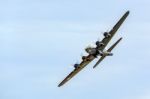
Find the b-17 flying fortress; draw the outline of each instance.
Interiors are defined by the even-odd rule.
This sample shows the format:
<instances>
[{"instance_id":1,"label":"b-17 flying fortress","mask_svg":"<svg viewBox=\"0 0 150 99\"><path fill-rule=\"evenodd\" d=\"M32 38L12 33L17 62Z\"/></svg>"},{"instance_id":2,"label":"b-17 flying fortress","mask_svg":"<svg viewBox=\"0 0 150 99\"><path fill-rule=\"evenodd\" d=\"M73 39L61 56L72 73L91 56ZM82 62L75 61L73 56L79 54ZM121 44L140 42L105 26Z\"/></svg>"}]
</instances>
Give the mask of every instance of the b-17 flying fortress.
<instances>
[{"instance_id":1,"label":"b-17 flying fortress","mask_svg":"<svg viewBox=\"0 0 150 99\"><path fill-rule=\"evenodd\" d=\"M92 61L96 58L98 58L99 55L100 57L100 58L97 62L93 67L93 68L97 67L102 60L107 56L111 56L113 55L112 51L116 46L122 39L122 37L117 40L108 50L105 50L106 47L112 38L120 27L125 20L129 14L129 11L127 11L116 24L109 32L104 32L104 38L100 41L96 41L96 47L92 47L94 48L90 47L86 48L85 51L90 55L86 56L82 56L82 62L80 64L76 64L74 65L74 69L61 83L57 86L59 87L63 85L78 73L86 66Z\"/></svg>"}]
</instances>

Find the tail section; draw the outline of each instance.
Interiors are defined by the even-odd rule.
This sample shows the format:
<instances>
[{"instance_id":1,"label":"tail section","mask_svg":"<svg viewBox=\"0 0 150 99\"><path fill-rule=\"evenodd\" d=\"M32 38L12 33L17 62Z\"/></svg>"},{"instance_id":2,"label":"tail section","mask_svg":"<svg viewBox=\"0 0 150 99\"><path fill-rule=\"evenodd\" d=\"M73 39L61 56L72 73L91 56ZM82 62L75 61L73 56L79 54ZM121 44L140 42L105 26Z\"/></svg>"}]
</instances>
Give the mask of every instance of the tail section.
<instances>
[{"instance_id":1,"label":"tail section","mask_svg":"<svg viewBox=\"0 0 150 99\"><path fill-rule=\"evenodd\" d=\"M122 39L121 37L120 39L115 42L107 51L107 52L111 52ZM93 67L93 68L97 67L100 62L107 56L105 55L101 57Z\"/></svg>"},{"instance_id":2,"label":"tail section","mask_svg":"<svg viewBox=\"0 0 150 99\"><path fill-rule=\"evenodd\" d=\"M113 44L113 45L106 51L111 52L114 48L122 39L122 36L120 39L116 41L117 42Z\"/></svg>"}]
</instances>

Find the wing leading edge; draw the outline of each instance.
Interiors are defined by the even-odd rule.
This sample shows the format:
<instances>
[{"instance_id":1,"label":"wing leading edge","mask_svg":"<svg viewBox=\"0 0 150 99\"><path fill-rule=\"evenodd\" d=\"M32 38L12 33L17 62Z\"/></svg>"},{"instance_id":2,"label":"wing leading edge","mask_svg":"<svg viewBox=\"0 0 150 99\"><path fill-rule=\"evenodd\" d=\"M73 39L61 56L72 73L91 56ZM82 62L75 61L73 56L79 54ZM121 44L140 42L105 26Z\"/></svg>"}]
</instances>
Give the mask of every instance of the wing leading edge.
<instances>
[{"instance_id":1,"label":"wing leading edge","mask_svg":"<svg viewBox=\"0 0 150 99\"><path fill-rule=\"evenodd\" d=\"M99 50L104 50L107 45L112 38L120 27L125 20L128 16L130 12L128 10L120 19L111 30L111 31L108 33L112 36L108 38L104 38L102 41L103 44L104 42L104 46L99 48ZM102 56L98 61L93 67L94 68L107 56ZM122 38L121 38L117 41L119 41L118 44ZM117 46L115 45L117 42L113 45ZM112 46L111 48L113 49ZM110 48L109 50L111 50Z\"/></svg>"},{"instance_id":2,"label":"wing leading edge","mask_svg":"<svg viewBox=\"0 0 150 99\"><path fill-rule=\"evenodd\" d=\"M100 42L104 43L104 46L100 47L99 50L104 50L107 45L112 38L120 27L125 20L129 14L129 11L127 11L115 25L111 30L109 33L111 36L107 38L105 38Z\"/></svg>"},{"instance_id":3,"label":"wing leading edge","mask_svg":"<svg viewBox=\"0 0 150 99\"><path fill-rule=\"evenodd\" d=\"M87 61L86 62L82 61L79 67L75 69L62 81L58 86L59 87L60 87L70 80L72 78L85 67L96 57L90 56L92 55L87 56L91 58L91 60Z\"/></svg>"}]
</instances>

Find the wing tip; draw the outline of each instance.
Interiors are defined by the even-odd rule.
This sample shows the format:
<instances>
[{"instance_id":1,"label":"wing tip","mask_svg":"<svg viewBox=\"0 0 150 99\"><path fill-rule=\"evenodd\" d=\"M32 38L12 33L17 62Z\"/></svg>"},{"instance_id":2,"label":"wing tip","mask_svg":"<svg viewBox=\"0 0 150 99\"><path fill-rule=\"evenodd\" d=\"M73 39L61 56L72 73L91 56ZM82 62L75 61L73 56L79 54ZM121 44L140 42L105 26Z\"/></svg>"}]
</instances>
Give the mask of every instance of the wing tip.
<instances>
[{"instance_id":1,"label":"wing tip","mask_svg":"<svg viewBox=\"0 0 150 99\"><path fill-rule=\"evenodd\" d=\"M122 37L121 36L119 40L122 40L124 38Z\"/></svg>"},{"instance_id":2,"label":"wing tip","mask_svg":"<svg viewBox=\"0 0 150 99\"><path fill-rule=\"evenodd\" d=\"M125 14L126 14L127 17L130 13L129 9Z\"/></svg>"},{"instance_id":3,"label":"wing tip","mask_svg":"<svg viewBox=\"0 0 150 99\"><path fill-rule=\"evenodd\" d=\"M64 81L63 81L57 86L60 87L63 85L64 85Z\"/></svg>"},{"instance_id":4,"label":"wing tip","mask_svg":"<svg viewBox=\"0 0 150 99\"><path fill-rule=\"evenodd\" d=\"M63 84L59 84L58 87L61 87L62 85Z\"/></svg>"},{"instance_id":5,"label":"wing tip","mask_svg":"<svg viewBox=\"0 0 150 99\"><path fill-rule=\"evenodd\" d=\"M129 9L126 13L130 14L128 13L130 13Z\"/></svg>"},{"instance_id":6,"label":"wing tip","mask_svg":"<svg viewBox=\"0 0 150 99\"><path fill-rule=\"evenodd\" d=\"M94 67L93 65L93 69L94 69L96 68L96 64Z\"/></svg>"}]
</instances>

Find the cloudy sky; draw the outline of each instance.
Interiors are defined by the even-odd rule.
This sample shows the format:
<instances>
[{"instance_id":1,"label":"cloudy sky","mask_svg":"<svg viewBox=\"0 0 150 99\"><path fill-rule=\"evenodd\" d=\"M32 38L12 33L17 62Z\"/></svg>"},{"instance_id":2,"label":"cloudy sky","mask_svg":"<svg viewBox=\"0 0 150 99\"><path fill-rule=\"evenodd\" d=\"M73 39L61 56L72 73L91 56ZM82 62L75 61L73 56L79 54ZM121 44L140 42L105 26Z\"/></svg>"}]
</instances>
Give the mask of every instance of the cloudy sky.
<instances>
[{"instance_id":1,"label":"cloudy sky","mask_svg":"<svg viewBox=\"0 0 150 99\"><path fill-rule=\"evenodd\" d=\"M150 54L150 12L149 14L150 6L150 0L54 0L0 0L0 99L150 99L150 60L149 62ZM96 40L104 38L102 34L105 31L109 31L119 19L127 10L130 10L130 15L119 30L113 39L111 44L120 37L124 38L114 51L114 57L108 57L95 69L92 68L96 60L89 65L81 72L64 86L60 88L57 87L58 83L69 73L73 70L72 64L81 61L81 54L86 55L84 48L91 44L93 45Z\"/></svg>"}]
</instances>

